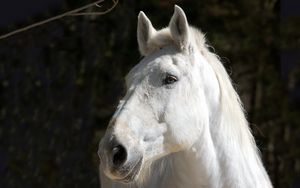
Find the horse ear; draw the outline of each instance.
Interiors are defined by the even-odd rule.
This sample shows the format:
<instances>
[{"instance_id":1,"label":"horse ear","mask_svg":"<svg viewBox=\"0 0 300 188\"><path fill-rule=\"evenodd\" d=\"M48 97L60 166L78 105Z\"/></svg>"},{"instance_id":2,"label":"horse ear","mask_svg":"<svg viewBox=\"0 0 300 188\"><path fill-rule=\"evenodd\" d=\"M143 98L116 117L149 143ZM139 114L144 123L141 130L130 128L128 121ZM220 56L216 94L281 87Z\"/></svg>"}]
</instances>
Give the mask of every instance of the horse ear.
<instances>
[{"instance_id":1,"label":"horse ear","mask_svg":"<svg viewBox=\"0 0 300 188\"><path fill-rule=\"evenodd\" d=\"M141 10L138 16L137 32L137 36L139 48L141 55L147 55L148 51L149 51L148 44L149 39L153 36L156 31L153 27L150 20L147 17L144 13Z\"/></svg>"},{"instance_id":2,"label":"horse ear","mask_svg":"<svg viewBox=\"0 0 300 188\"><path fill-rule=\"evenodd\" d=\"M188 22L186 16L184 12L179 6L175 5L174 8L174 13L170 21L169 26L170 30L173 40L177 43L178 47L182 50L186 50L187 49L190 42L189 39L189 27Z\"/></svg>"}]
</instances>

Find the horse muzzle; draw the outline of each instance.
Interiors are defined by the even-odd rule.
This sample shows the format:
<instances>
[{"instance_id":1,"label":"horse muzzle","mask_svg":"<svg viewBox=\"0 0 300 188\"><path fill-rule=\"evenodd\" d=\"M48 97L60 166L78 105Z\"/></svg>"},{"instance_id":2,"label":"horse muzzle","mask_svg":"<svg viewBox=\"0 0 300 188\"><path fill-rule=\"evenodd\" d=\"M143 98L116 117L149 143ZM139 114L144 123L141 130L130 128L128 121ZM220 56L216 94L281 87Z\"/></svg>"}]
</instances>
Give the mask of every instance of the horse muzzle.
<instances>
[{"instance_id":1,"label":"horse muzzle","mask_svg":"<svg viewBox=\"0 0 300 188\"><path fill-rule=\"evenodd\" d=\"M124 143L120 143L114 136L107 140L104 136L99 145L98 154L101 163L101 167L105 175L111 179L125 183L129 183L135 180L139 173L142 166L143 161L143 157L142 152L135 148L126 147Z\"/></svg>"}]
</instances>

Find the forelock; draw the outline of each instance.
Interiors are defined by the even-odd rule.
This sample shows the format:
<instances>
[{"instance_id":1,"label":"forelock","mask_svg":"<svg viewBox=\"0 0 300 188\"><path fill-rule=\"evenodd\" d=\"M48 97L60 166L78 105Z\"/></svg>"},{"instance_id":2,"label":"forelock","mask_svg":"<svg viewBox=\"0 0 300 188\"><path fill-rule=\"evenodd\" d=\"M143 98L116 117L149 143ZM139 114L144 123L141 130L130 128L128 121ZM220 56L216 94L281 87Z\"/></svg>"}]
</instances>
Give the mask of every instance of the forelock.
<instances>
[{"instance_id":1,"label":"forelock","mask_svg":"<svg viewBox=\"0 0 300 188\"><path fill-rule=\"evenodd\" d=\"M151 51L154 51L160 48L170 45L177 45L172 37L169 27L166 28L162 29L157 31L149 40L148 43L149 49L151 49ZM194 46L198 48L198 50L202 51L203 48L206 48L206 43L205 36L202 32L195 28L190 26L189 29L190 34L191 38L191 42Z\"/></svg>"}]
</instances>

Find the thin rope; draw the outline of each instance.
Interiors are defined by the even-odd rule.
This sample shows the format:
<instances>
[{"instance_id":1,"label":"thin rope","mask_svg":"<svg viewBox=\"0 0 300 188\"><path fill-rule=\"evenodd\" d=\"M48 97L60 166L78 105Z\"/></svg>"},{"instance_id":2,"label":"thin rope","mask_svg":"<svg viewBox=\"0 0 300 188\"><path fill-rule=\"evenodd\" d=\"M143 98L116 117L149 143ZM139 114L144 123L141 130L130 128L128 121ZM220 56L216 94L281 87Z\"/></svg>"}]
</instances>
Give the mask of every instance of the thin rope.
<instances>
[{"instance_id":1,"label":"thin rope","mask_svg":"<svg viewBox=\"0 0 300 188\"><path fill-rule=\"evenodd\" d=\"M84 12L78 13L78 12L70 14L69 16L76 16L91 15L102 15L106 14L114 9L118 2L118 0L112 0L114 4L113 3L112 7L103 12ZM96 3L95 6L100 7L102 6Z\"/></svg>"},{"instance_id":2,"label":"thin rope","mask_svg":"<svg viewBox=\"0 0 300 188\"><path fill-rule=\"evenodd\" d=\"M77 13L84 10L90 7L95 6L99 7L100 5L98 4L104 2L104 0L99 0L81 7L64 13L50 18L36 23L30 25L13 31L0 36L0 40L25 31L33 28L50 22L55 20L60 19L66 16L70 16L87 15L102 15L107 13L113 10L116 5L117 5L118 1L119 0L113 0L114 5L113 3L112 7L107 10L103 12L90 12ZM97 13L99 14L94 14Z\"/></svg>"}]
</instances>

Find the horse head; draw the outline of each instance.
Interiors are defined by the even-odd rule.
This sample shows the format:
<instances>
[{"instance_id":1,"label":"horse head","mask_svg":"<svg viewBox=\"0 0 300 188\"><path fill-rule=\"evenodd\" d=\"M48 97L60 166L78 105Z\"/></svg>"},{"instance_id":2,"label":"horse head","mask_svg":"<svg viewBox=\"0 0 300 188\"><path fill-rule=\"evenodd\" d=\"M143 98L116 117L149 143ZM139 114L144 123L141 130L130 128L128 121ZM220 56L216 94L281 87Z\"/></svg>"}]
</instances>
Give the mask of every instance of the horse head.
<instances>
[{"instance_id":1,"label":"horse head","mask_svg":"<svg viewBox=\"0 0 300 188\"><path fill-rule=\"evenodd\" d=\"M99 154L103 171L109 178L123 182L131 182L138 179L139 175L147 165L167 155L189 149L202 135L203 130L208 128L211 114L218 102L219 98L219 87L216 76L206 59L198 48L206 44L203 36L195 36L197 32L193 32L195 29L189 26L187 19L183 10L180 7L176 6L168 27L160 30L155 30L150 21L144 13L140 12L138 16L138 20L137 35L140 53L144 57L129 73L126 78L127 93L120 102L110 122L105 135L100 143L99 150Z\"/></svg>"}]
</instances>

